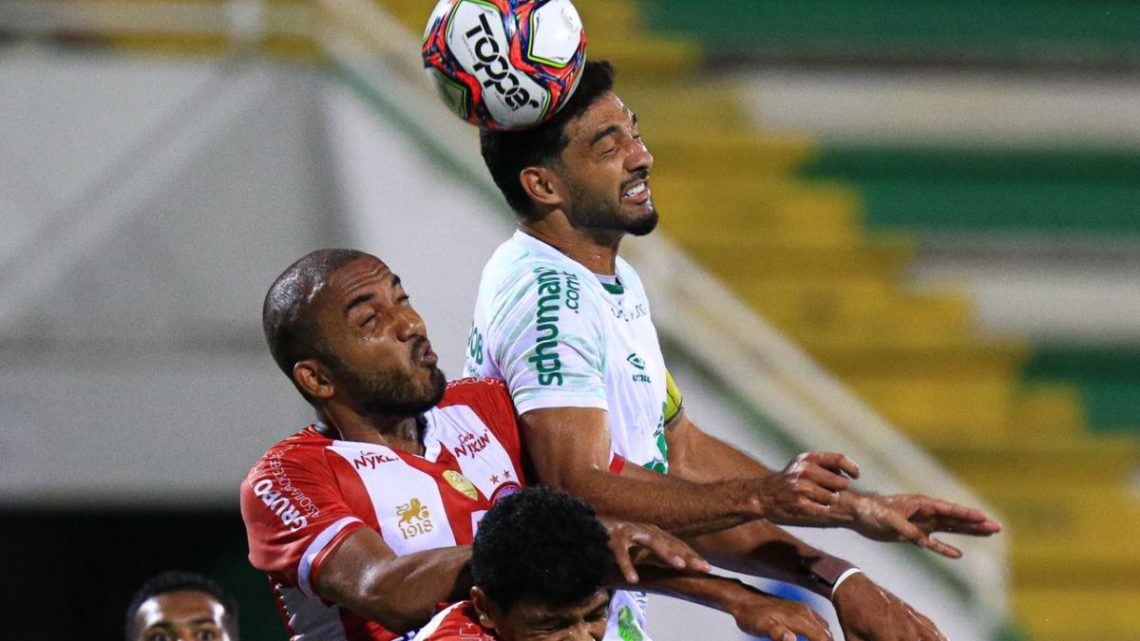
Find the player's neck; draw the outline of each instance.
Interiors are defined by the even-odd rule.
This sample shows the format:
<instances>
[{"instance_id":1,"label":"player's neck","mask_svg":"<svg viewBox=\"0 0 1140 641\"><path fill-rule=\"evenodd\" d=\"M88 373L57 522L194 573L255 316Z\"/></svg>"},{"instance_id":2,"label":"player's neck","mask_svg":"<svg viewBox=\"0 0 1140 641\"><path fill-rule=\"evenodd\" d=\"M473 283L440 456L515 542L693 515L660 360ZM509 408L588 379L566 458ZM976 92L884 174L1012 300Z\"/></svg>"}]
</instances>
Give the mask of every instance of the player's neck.
<instances>
[{"instance_id":1,"label":"player's neck","mask_svg":"<svg viewBox=\"0 0 1140 641\"><path fill-rule=\"evenodd\" d=\"M616 260L621 240L626 233L609 230L589 230L572 226L563 214L550 214L537 221L521 221L519 225L523 232L551 246L596 274L612 275L616 273Z\"/></svg>"},{"instance_id":2,"label":"player's neck","mask_svg":"<svg viewBox=\"0 0 1140 641\"><path fill-rule=\"evenodd\" d=\"M405 451L417 455L422 455L424 451L422 439L423 433L423 417L363 416L350 411L343 411L343 408L329 408L324 413L323 420L341 440L371 443Z\"/></svg>"}]
</instances>

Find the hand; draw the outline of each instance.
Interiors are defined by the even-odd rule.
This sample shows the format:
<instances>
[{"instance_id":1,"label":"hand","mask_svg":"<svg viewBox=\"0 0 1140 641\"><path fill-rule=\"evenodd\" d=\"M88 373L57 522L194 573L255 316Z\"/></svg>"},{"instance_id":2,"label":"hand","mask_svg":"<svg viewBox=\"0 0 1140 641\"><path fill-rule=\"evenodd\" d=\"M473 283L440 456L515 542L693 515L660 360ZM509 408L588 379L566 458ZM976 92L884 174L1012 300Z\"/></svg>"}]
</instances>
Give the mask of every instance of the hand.
<instances>
[{"instance_id":1,"label":"hand","mask_svg":"<svg viewBox=\"0 0 1140 641\"><path fill-rule=\"evenodd\" d=\"M634 564L659 564L679 570L691 570L704 573L710 572L711 567L707 561L691 548L687 543L656 526L606 517L598 517L609 533L609 545L619 569L628 584L636 584L639 579Z\"/></svg>"},{"instance_id":2,"label":"hand","mask_svg":"<svg viewBox=\"0 0 1140 641\"><path fill-rule=\"evenodd\" d=\"M962 551L929 535L934 532L946 532L976 536L989 536L1001 530L1001 525L991 519L982 511L965 507L957 504L921 495L893 495L889 496L859 496L855 501L853 512L855 519L851 528L865 537L880 541L908 541L949 558L961 558Z\"/></svg>"},{"instance_id":3,"label":"hand","mask_svg":"<svg viewBox=\"0 0 1140 641\"><path fill-rule=\"evenodd\" d=\"M839 493L848 488L849 482L844 473L853 478L859 477L859 466L844 454L834 453L808 452L799 455L780 472L775 472L753 483L752 507L757 511L754 515L772 522L787 525L832 525L848 521L846 517L832 514L831 506L839 501Z\"/></svg>"},{"instance_id":4,"label":"hand","mask_svg":"<svg viewBox=\"0 0 1140 641\"><path fill-rule=\"evenodd\" d=\"M877 585L861 572L850 577L840 585L832 599L846 641L947 641L945 637L931 621L890 592Z\"/></svg>"},{"instance_id":5,"label":"hand","mask_svg":"<svg viewBox=\"0 0 1140 641\"><path fill-rule=\"evenodd\" d=\"M826 621L817 613L805 604L775 597L749 588L749 592L728 608L728 612L733 616L739 629L751 636L766 637L774 641L796 641L797 635L804 637L811 641L833 641Z\"/></svg>"}]
</instances>

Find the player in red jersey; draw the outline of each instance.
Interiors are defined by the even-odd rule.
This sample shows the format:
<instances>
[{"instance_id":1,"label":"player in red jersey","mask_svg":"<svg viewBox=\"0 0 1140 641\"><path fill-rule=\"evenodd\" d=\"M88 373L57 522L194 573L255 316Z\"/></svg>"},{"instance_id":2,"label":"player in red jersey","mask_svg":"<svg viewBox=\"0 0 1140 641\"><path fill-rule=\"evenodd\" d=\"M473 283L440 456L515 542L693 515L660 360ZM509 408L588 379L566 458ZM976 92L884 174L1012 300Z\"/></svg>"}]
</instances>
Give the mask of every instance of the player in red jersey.
<instances>
[{"instance_id":1,"label":"player in red jersey","mask_svg":"<svg viewBox=\"0 0 1140 641\"><path fill-rule=\"evenodd\" d=\"M429 620L439 602L465 599L470 583L468 568L471 542L481 517L494 501L517 491L523 482L515 411L501 382L472 378L446 385L423 325L394 274L377 258L350 250L324 250L307 255L284 272L268 291L263 311L264 329L275 360L317 412L319 421L274 445L250 471L241 486L241 507L249 541L251 563L269 575L293 640L388 640L402 637ZM749 603L749 612L769 611L814 641L827 639L826 626L802 606L772 599L734 582L712 577L686 592L693 598ZM611 547L627 579L635 580L628 549L640 544L678 568L700 572L708 568L685 544L650 526L614 522L609 526ZM669 577L679 582L698 583L702 577L687 574Z\"/></svg>"}]
</instances>

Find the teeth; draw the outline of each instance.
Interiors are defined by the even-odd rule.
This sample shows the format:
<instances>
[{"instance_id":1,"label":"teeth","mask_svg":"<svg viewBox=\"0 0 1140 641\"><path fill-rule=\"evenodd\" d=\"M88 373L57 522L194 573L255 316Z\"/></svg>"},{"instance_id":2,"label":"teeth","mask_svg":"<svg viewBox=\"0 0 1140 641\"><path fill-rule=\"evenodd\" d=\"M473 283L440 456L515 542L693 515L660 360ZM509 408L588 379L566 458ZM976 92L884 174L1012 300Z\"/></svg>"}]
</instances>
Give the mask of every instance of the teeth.
<instances>
[{"instance_id":1,"label":"teeth","mask_svg":"<svg viewBox=\"0 0 1140 641\"><path fill-rule=\"evenodd\" d=\"M646 188L646 183L638 183L637 185L625 192L624 196L629 197L634 196L643 192Z\"/></svg>"}]
</instances>

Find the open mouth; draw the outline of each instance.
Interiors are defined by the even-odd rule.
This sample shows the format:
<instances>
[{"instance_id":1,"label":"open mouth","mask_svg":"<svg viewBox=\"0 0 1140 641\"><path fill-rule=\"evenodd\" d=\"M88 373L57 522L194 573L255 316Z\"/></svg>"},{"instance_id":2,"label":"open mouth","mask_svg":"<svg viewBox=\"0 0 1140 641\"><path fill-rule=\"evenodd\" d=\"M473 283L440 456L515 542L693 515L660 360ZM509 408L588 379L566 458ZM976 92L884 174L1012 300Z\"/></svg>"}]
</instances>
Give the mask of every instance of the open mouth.
<instances>
[{"instance_id":1,"label":"open mouth","mask_svg":"<svg viewBox=\"0 0 1140 641\"><path fill-rule=\"evenodd\" d=\"M417 346L417 353L416 360L420 363L427 366L433 366L437 364L438 360L438 355L432 350L430 341L425 338L419 346Z\"/></svg>"},{"instance_id":2,"label":"open mouth","mask_svg":"<svg viewBox=\"0 0 1140 641\"><path fill-rule=\"evenodd\" d=\"M625 188L621 195L622 202L631 204L640 205L649 201L651 194L647 178L640 178L624 186Z\"/></svg>"}]
</instances>

